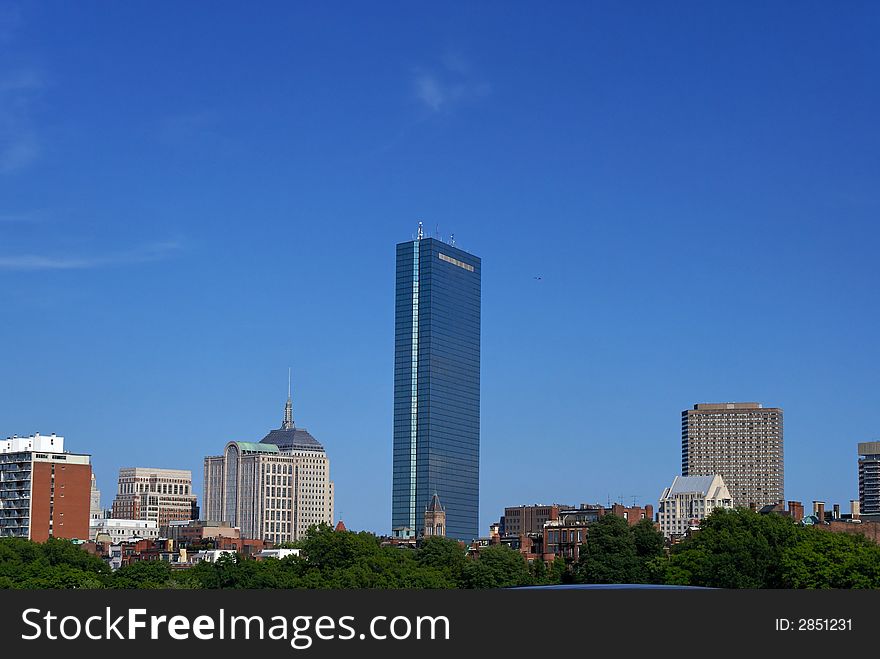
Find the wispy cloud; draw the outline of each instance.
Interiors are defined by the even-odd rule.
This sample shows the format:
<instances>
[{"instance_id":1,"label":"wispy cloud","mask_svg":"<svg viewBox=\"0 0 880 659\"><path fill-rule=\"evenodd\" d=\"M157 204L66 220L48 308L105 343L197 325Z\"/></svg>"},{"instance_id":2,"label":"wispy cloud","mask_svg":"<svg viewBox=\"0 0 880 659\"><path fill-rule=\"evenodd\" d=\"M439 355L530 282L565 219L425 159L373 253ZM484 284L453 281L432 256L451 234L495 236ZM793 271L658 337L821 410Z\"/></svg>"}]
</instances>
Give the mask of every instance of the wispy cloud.
<instances>
[{"instance_id":1,"label":"wispy cloud","mask_svg":"<svg viewBox=\"0 0 880 659\"><path fill-rule=\"evenodd\" d=\"M0 270L17 271L41 271L90 269L102 267L131 265L159 261L169 258L182 249L182 245L176 241L167 241L142 245L134 249L115 253L95 256L56 256L37 254L29 254L9 256L0 256Z\"/></svg>"},{"instance_id":2,"label":"wispy cloud","mask_svg":"<svg viewBox=\"0 0 880 659\"><path fill-rule=\"evenodd\" d=\"M419 69L414 73L413 83L415 96L430 112L440 112L449 110L466 100L481 98L489 94L491 90L489 83L474 80L469 63L459 53L447 53L442 59L442 65L434 70Z\"/></svg>"},{"instance_id":3,"label":"wispy cloud","mask_svg":"<svg viewBox=\"0 0 880 659\"><path fill-rule=\"evenodd\" d=\"M421 74L416 77L415 84L417 97L430 109L434 111L439 111L444 104L449 100L450 94L449 90L445 89L436 77L431 74Z\"/></svg>"},{"instance_id":4,"label":"wispy cloud","mask_svg":"<svg viewBox=\"0 0 880 659\"><path fill-rule=\"evenodd\" d=\"M28 166L38 158L41 150L33 119L33 104L45 87L42 77L35 70L23 69L17 71L0 73L0 174L11 174Z\"/></svg>"}]
</instances>

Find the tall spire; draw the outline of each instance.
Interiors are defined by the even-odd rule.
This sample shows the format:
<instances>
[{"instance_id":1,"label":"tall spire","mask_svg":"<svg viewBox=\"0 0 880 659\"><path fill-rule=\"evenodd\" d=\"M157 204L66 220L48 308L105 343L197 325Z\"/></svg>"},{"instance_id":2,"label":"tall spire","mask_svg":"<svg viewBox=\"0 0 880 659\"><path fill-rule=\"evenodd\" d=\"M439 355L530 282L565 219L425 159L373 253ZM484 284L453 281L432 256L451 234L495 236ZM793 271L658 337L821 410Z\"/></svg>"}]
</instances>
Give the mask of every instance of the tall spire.
<instances>
[{"instance_id":1,"label":"tall spire","mask_svg":"<svg viewBox=\"0 0 880 659\"><path fill-rule=\"evenodd\" d=\"M291 386L291 370L289 366L288 373L288 395L285 407L284 418L282 429L285 430L290 430L294 428L292 409Z\"/></svg>"}]
</instances>

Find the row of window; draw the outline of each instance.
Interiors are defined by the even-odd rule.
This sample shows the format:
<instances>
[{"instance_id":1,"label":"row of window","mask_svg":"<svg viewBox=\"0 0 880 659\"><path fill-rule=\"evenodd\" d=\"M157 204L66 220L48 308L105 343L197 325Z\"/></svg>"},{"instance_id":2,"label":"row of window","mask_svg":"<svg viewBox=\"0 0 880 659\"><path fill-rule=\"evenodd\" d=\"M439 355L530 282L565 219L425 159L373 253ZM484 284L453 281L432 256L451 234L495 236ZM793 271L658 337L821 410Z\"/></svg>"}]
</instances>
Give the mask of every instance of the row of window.
<instances>
[{"instance_id":1,"label":"row of window","mask_svg":"<svg viewBox=\"0 0 880 659\"><path fill-rule=\"evenodd\" d=\"M119 488L119 494L154 493L176 495L190 495L190 485L165 483L160 484L154 483L120 483Z\"/></svg>"}]
</instances>

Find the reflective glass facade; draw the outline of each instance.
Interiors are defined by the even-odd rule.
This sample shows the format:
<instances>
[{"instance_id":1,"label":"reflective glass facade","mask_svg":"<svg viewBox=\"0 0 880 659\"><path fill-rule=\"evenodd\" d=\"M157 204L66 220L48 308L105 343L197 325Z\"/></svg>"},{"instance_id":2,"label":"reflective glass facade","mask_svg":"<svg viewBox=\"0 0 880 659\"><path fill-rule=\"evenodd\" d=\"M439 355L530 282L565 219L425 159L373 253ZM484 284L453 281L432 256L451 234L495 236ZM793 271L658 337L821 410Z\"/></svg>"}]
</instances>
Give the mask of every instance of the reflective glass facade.
<instances>
[{"instance_id":1,"label":"reflective glass facade","mask_svg":"<svg viewBox=\"0 0 880 659\"><path fill-rule=\"evenodd\" d=\"M392 527L422 528L425 511L435 492L446 511L447 536L468 541L478 536L479 495L481 266L479 258L439 240L426 238L397 244L394 397L394 429Z\"/></svg>"}]
</instances>

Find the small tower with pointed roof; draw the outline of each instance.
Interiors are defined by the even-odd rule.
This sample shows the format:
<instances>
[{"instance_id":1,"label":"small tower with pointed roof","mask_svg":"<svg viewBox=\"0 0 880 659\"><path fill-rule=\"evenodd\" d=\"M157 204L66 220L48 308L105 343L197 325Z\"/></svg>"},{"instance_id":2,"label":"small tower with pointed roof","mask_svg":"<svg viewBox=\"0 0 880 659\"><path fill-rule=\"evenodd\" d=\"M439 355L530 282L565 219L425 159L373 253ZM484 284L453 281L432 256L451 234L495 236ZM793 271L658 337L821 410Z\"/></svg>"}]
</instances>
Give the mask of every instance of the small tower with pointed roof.
<instances>
[{"instance_id":1,"label":"small tower with pointed roof","mask_svg":"<svg viewBox=\"0 0 880 659\"><path fill-rule=\"evenodd\" d=\"M437 536L446 537L446 512L440 501L438 494L435 492L426 508L424 516L424 526L423 537Z\"/></svg>"}]
</instances>

